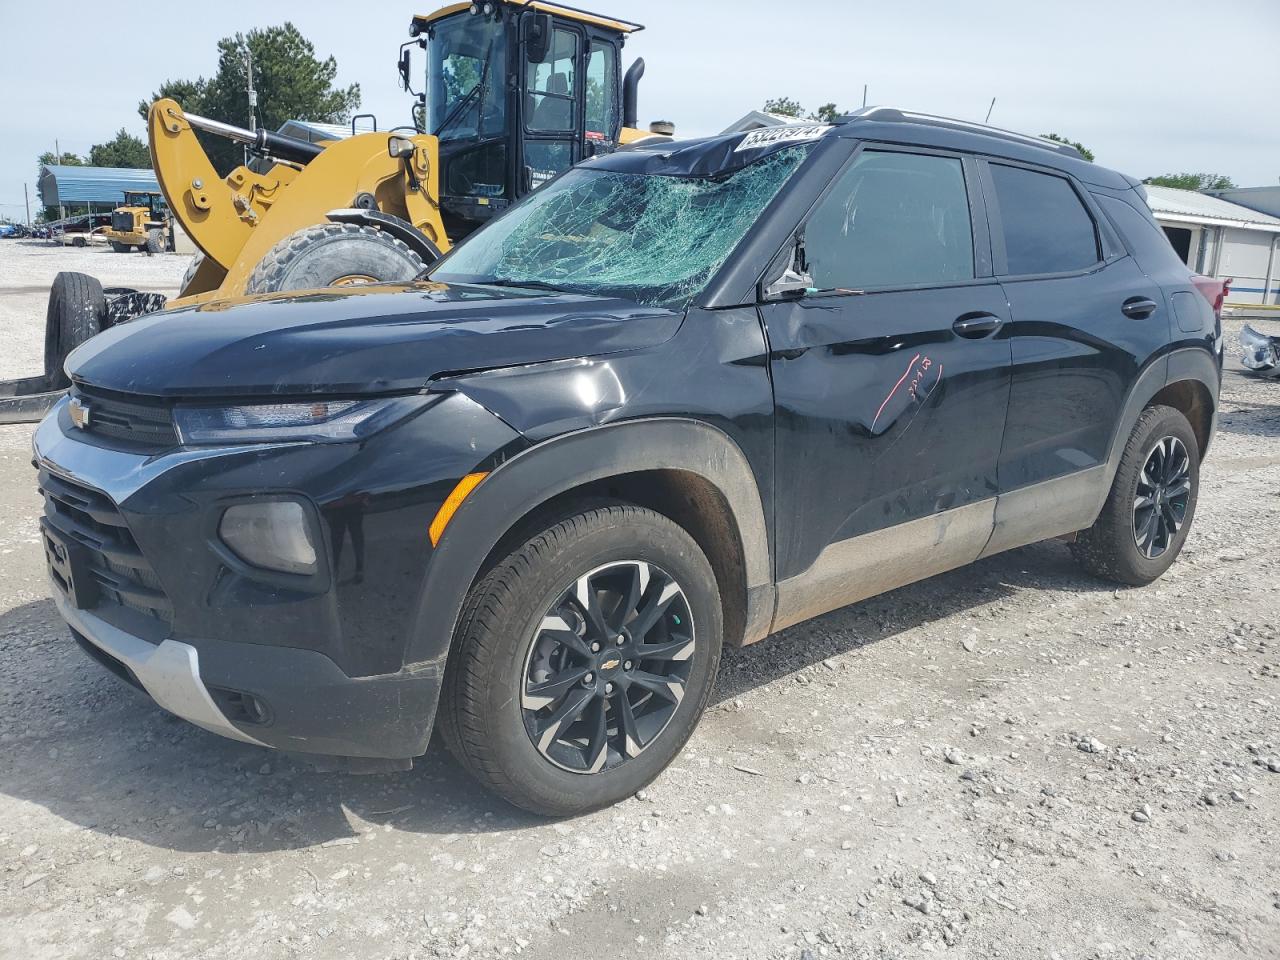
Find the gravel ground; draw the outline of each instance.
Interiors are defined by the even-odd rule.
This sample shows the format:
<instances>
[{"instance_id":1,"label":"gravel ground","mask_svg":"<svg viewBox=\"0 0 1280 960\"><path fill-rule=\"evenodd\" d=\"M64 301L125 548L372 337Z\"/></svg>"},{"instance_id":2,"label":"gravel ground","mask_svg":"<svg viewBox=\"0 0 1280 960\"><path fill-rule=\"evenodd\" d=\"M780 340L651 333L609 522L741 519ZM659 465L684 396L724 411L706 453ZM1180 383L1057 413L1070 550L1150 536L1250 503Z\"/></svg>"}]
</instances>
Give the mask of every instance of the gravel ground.
<instances>
[{"instance_id":1,"label":"gravel ground","mask_svg":"<svg viewBox=\"0 0 1280 960\"><path fill-rule=\"evenodd\" d=\"M49 287L57 272L69 271L86 273L99 279L105 287L120 286L175 295L190 259L189 255L164 253L149 257L138 252L116 253L106 246L77 248L57 246L41 240L0 240L0 334L4 339L4 349L0 351L0 380L43 374L43 335Z\"/></svg>"},{"instance_id":2,"label":"gravel ground","mask_svg":"<svg viewBox=\"0 0 1280 960\"><path fill-rule=\"evenodd\" d=\"M70 643L46 595L27 427L0 427L0 956L31 958L327 957L738 958L1223 958L1280 956L1280 606L1275 599L1280 570L1280 383L1251 379L1228 371L1219 434L1204 470L1196 523L1183 557L1163 580L1145 589L1117 590L1078 573L1060 542L1025 548L834 613L725 657L715 701L682 757L649 790L611 810L567 822L545 822L520 814L476 788L437 746L408 774L365 778L316 774L288 758L220 739L169 717L94 666ZM27 299L40 304L52 271L79 261L135 267L156 285L177 282L183 261L53 249L22 267ZM10 341L39 334L5 289L0 314Z\"/></svg>"}]
</instances>

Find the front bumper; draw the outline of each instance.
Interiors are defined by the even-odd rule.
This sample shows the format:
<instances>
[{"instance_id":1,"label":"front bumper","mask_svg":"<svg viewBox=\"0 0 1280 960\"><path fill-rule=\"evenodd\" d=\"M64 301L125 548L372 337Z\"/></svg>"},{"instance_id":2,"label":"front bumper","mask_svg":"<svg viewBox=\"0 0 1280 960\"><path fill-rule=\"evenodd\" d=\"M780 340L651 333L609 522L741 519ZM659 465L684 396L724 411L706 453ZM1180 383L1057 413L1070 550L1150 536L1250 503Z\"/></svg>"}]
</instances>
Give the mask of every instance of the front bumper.
<instances>
[{"instance_id":1,"label":"front bumper","mask_svg":"<svg viewBox=\"0 0 1280 960\"><path fill-rule=\"evenodd\" d=\"M260 741L234 727L215 703L200 678L198 651L190 645L170 639L154 644L118 628L90 612L74 609L55 584L52 591L58 611L79 641L87 643L110 659L104 666L120 665L126 673L125 679L132 680L163 708L187 721L219 735L249 743L263 745Z\"/></svg>"},{"instance_id":2,"label":"front bumper","mask_svg":"<svg viewBox=\"0 0 1280 960\"><path fill-rule=\"evenodd\" d=\"M55 584L52 590L58 610L88 654L112 673L144 692L165 710L213 733L247 743L290 751L349 757L405 759L421 755L428 744L440 688L440 672L433 664L391 675L354 678L346 676L327 657L312 651L247 643L187 642L166 638L156 643L119 628L93 612L75 609ZM244 707L248 697L260 705L251 717Z\"/></svg>"},{"instance_id":3,"label":"front bumper","mask_svg":"<svg viewBox=\"0 0 1280 960\"><path fill-rule=\"evenodd\" d=\"M63 399L35 432L34 457L46 495L46 537L58 608L89 655L171 712L217 734L278 749L336 756L403 760L425 753L432 729L448 646L420 650L406 663L408 640L419 633L420 597L433 552L426 532L431 518L458 477L476 467L474 444L499 449L514 435L511 429L467 399L457 396L433 407L453 431L421 415L358 444L268 444L136 451L87 435L70 424ZM311 579L262 574L220 549L216 522L228 503L283 493L308 503L322 569ZM110 534L107 546L91 542L104 529Z\"/></svg>"}]
</instances>

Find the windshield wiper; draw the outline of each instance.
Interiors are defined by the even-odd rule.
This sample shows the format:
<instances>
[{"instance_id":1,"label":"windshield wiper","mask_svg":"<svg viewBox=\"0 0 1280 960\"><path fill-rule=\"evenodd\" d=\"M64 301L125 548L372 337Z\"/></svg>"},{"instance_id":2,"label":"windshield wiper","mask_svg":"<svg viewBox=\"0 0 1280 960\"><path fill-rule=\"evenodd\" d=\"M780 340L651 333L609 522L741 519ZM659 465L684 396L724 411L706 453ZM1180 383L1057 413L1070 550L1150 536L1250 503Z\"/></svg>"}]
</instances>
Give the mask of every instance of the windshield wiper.
<instances>
[{"instance_id":1,"label":"windshield wiper","mask_svg":"<svg viewBox=\"0 0 1280 960\"><path fill-rule=\"evenodd\" d=\"M510 278L495 277L476 282L486 285L515 288L526 288L558 292L569 292L562 287L539 280L517 280Z\"/></svg>"},{"instance_id":2,"label":"windshield wiper","mask_svg":"<svg viewBox=\"0 0 1280 960\"><path fill-rule=\"evenodd\" d=\"M493 53L493 41L491 40L480 77L475 85L464 95L436 129L434 134L437 138L464 114L469 103L478 94L477 134L482 119L479 114L483 112L483 102L487 87L488 75Z\"/></svg>"}]
</instances>

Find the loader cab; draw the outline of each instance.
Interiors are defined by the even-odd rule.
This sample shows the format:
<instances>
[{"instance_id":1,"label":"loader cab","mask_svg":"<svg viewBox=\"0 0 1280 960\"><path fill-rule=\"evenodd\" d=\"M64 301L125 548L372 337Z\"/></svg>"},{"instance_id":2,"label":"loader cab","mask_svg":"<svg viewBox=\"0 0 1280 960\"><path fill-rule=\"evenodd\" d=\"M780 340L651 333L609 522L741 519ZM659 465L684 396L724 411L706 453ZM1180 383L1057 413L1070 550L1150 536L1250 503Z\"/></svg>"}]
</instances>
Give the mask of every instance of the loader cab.
<instances>
[{"instance_id":1,"label":"loader cab","mask_svg":"<svg viewBox=\"0 0 1280 960\"><path fill-rule=\"evenodd\" d=\"M423 115L425 130L439 137L440 199L446 230L451 238L461 238L579 160L615 149L622 131L621 49L627 35L643 28L639 25L550 3L495 1L454 5L412 21L411 31L426 47L427 67Z\"/></svg>"}]
</instances>

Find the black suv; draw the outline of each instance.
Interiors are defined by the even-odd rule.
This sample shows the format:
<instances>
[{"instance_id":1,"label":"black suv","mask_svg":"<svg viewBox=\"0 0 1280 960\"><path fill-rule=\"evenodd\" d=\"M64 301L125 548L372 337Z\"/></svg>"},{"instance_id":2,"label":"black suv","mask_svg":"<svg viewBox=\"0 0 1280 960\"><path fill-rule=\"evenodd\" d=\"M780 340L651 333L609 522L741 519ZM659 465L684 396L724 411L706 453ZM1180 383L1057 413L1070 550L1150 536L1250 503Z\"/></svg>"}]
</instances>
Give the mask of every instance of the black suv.
<instances>
[{"instance_id":1,"label":"black suv","mask_svg":"<svg viewBox=\"0 0 1280 960\"><path fill-rule=\"evenodd\" d=\"M58 607L86 653L174 713L222 735L270 747L350 758L347 767L404 768L425 751L435 723L468 771L516 804L548 814L570 814L618 801L655 777L682 748L708 701L723 644L742 645L826 611L1032 541L1064 536L1087 569L1127 585L1158 578L1180 552L1195 510L1199 467L1214 431L1221 365L1219 322L1148 212L1139 183L1046 141L937 118L873 108L833 125L797 125L624 151L576 166L457 247L418 282L285 294L151 315L94 337L67 361L73 387L35 434L48 559Z\"/></svg>"}]
</instances>

